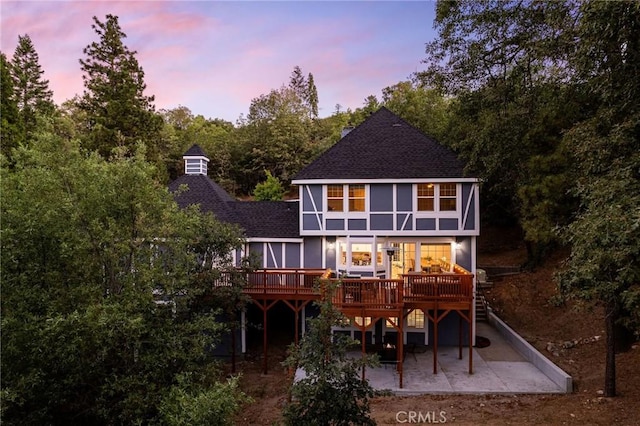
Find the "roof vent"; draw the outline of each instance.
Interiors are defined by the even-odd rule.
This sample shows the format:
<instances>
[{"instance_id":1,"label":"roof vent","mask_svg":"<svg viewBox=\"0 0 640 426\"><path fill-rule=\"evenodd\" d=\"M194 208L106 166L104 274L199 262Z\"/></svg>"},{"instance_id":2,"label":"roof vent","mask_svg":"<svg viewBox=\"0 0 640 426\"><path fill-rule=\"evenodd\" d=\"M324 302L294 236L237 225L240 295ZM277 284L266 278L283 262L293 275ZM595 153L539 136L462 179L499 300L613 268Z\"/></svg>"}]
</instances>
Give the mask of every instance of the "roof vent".
<instances>
[{"instance_id":1,"label":"roof vent","mask_svg":"<svg viewBox=\"0 0 640 426\"><path fill-rule=\"evenodd\" d=\"M403 126L399 123L395 123L391 126L394 127L400 127Z\"/></svg>"}]
</instances>

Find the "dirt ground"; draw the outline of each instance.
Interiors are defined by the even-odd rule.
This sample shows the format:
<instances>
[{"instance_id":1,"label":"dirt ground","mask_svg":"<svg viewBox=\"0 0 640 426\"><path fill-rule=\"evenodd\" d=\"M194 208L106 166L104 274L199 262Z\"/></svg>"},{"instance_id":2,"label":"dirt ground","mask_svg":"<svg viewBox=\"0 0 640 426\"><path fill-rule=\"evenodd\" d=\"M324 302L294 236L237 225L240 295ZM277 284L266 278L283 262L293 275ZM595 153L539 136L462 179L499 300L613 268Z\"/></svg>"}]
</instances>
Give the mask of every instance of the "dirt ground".
<instances>
[{"instance_id":1,"label":"dirt ground","mask_svg":"<svg viewBox=\"0 0 640 426\"><path fill-rule=\"evenodd\" d=\"M379 425L444 423L464 425L486 424L497 425L640 425L640 344L636 343L628 351L618 354L616 358L618 396L614 398L603 398L605 349L604 344L604 322L601 310L572 304L558 304L554 299L556 292L553 274L563 260L563 253L556 253L541 267L535 271L503 277L495 281L492 289L485 292L487 299L494 310L501 318L573 378L574 392L566 395L430 395L406 397L378 397L371 402L372 417ZM239 363L239 370L243 372L241 388L255 400L243 409L236 419L237 425L276 425L282 423L281 410L287 399L287 389L291 379L279 363L286 357L284 345L270 347L269 374L263 376L261 359L247 360ZM504 239L508 232L484 232L479 242L478 264L512 266L521 264L526 258L525 247L515 238ZM498 244L501 239L509 244Z\"/></svg>"}]
</instances>

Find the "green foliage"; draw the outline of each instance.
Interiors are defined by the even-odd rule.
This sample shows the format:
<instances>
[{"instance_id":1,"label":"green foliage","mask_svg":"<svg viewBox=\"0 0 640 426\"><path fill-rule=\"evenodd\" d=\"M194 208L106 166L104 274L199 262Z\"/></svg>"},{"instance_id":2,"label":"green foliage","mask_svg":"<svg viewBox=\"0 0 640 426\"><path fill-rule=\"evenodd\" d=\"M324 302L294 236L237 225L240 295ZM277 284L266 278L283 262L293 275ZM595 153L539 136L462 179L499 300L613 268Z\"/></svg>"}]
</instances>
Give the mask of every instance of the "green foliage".
<instances>
[{"instance_id":1,"label":"green foliage","mask_svg":"<svg viewBox=\"0 0 640 426\"><path fill-rule=\"evenodd\" d=\"M573 201L567 193L572 184L569 154L571 147L561 147L562 134L594 110L578 85L570 81L573 71L570 61L576 33L577 4L571 2L442 2L438 3L435 25L441 37L427 44L427 70L418 76L424 83L457 96L451 104L451 116L448 127L443 133L443 142L456 150L467 163L468 172L482 179L483 217L486 222L520 222L529 243L529 260L533 265L540 260L540 255L557 240L553 228L569 221Z\"/></svg>"},{"instance_id":2,"label":"green foliage","mask_svg":"<svg viewBox=\"0 0 640 426\"><path fill-rule=\"evenodd\" d=\"M306 107L308 109L307 113L310 118L317 118L318 114L318 96L317 89L315 85L313 76L310 72L307 78L304 77L299 66L295 66L291 76L289 86L296 94Z\"/></svg>"},{"instance_id":3,"label":"green foliage","mask_svg":"<svg viewBox=\"0 0 640 426\"><path fill-rule=\"evenodd\" d=\"M581 205L573 222L561 229L561 235L571 248L571 254L558 277L560 289L570 297L589 300L604 306L607 341L604 392L606 396L616 396L615 352L616 326L622 323L639 335L640 331L640 268L637 261L640 255L640 154L638 148L638 136L640 132L640 110L637 96L640 92L639 60L640 4L629 2L600 2L592 1L581 4L582 18L579 23L578 32L581 42L574 59L576 74L585 79L584 90L599 102L596 113L573 128L566 136L567 143L573 147L574 162L578 175L575 193Z\"/></svg>"},{"instance_id":4,"label":"green foliage","mask_svg":"<svg viewBox=\"0 0 640 426\"><path fill-rule=\"evenodd\" d=\"M147 155L150 160L157 161L164 148L156 145L162 122L161 118L155 114L153 105L154 97L145 95L144 73L135 56L137 52L129 50L122 40L127 36L121 30L117 16L108 15L103 23L95 17L92 27L101 40L93 42L82 51L87 56L80 61L85 88L79 107L87 114L90 127L85 144L88 149L98 151L103 157L108 158L116 147L124 147L131 150L140 141L144 142L149 148Z\"/></svg>"},{"instance_id":5,"label":"green foliage","mask_svg":"<svg viewBox=\"0 0 640 426\"><path fill-rule=\"evenodd\" d=\"M382 94L383 105L426 134L430 135L438 140L442 140L448 121L448 104L444 97L436 91L432 89L428 89L414 82L408 81L404 81L383 89Z\"/></svg>"},{"instance_id":6,"label":"green foliage","mask_svg":"<svg viewBox=\"0 0 640 426\"><path fill-rule=\"evenodd\" d=\"M17 149L14 169L2 168L2 332L2 424L123 424L150 423L159 420L160 408L172 389L180 386L178 378L189 373L203 378L187 392L195 398L202 392L206 395L217 380L210 353L224 327L216 319L216 310L199 302L209 289L206 281L198 279L198 265L229 265L229 253L240 244L239 232L195 210L180 210L164 186L151 179L155 172L144 159L145 152L122 153L108 163L96 154L85 156L76 143L43 131L36 135L37 143L31 148Z\"/></svg>"},{"instance_id":7,"label":"green foliage","mask_svg":"<svg viewBox=\"0 0 640 426\"><path fill-rule=\"evenodd\" d=\"M53 92L48 87L48 80L43 79L42 75L44 72L41 68L38 55L28 34L18 37L18 43L12 59L12 66L13 88L19 111L19 116L21 127L24 132L23 138L28 141L35 131L37 115L51 115L55 109L52 99Z\"/></svg>"},{"instance_id":8,"label":"green foliage","mask_svg":"<svg viewBox=\"0 0 640 426\"><path fill-rule=\"evenodd\" d=\"M1 125L0 129L2 141L0 148L5 159L11 161L12 155L11 151L19 145L22 135L19 114L18 105L13 88L13 81L11 75L11 65L4 54L0 52L0 74L1 78L0 103L0 115Z\"/></svg>"},{"instance_id":9,"label":"green foliage","mask_svg":"<svg viewBox=\"0 0 640 426\"><path fill-rule=\"evenodd\" d=\"M254 191L254 197L256 201L278 201L283 199L284 194L284 190L279 180L271 174L271 172L265 169L266 179L264 182L259 183L256 187Z\"/></svg>"},{"instance_id":10,"label":"green foliage","mask_svg":"<svg viewBox=\"0 0 640 426\"><path fill-rule=\"evenodd\" d=\"M310 160L314 151L313 146L314 121L309 118L307 106L294 90L288 87L283 87L279 90L272 90L269 94L253 99L247 119L242 123L237 134L239 141L234 162L239 166L234 177L239 184L242 192L250 193L260 181L264 170L270 170L274 176L282 182L289 182L295 173L302 169Z\"/></svg>"},{"instance_id":11,"label":"green foliage","mask_svg":"<svg viewBox=\"0 0 640 426\"><path fill-rule=\"evenodd\" d=\"M242 404L251 401L238 388L238 377L231 378L225 383L217 382L206 388L199 386L193 386L191 375L183 375L178 378L178 384L173 386L163 401L160 409L162 423L171 426L184 426L233 425L232 417L240 408Z\"/></svg>"},{"instance_id":12,"label":"green foliage","mask_svg":"<svg viewBox=\"0 0 640 426\"><path fill-rule=\"evenodd\" d=\"M293 401L285 407L284 416L287 425L373 425L376 423L369 417L370 411L369 401L375 394L374 389L359 376L362 368L376 365L374 359L367 356L360 358L350 358L346 351L357 342L347 336L340 334L332 335L332 327L342 325L346 318L332 305L331 296L336 284L324 282L325 298L317 303L320 310L318 317L310 320L309 330L304 336L297 347L293 347L290 355L285 364L292 368L300 368L304 373L304 377L292 384L291 391Z\"/></svg>"}]
</instances>

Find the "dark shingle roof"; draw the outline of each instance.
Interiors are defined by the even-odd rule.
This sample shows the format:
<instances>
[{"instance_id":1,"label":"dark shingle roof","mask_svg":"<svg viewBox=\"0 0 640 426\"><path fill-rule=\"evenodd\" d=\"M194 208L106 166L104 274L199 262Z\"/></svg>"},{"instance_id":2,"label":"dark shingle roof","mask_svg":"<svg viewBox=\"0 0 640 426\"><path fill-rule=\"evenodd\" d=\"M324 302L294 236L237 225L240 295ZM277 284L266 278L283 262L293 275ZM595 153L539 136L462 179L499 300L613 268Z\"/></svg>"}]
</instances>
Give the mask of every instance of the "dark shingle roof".
<instances>
[{"instance_id":1,"label":"dark shingle roof","mask_svg":"<svg viewBox=\"0 0 640 426\"><path fill-rule=\"evenodd\" d=\"M360 125L350 132L317 159L295 176L293 180L320 179L400 179L423 178L456 178L463 177L464 164L453 151L427 136L383 106Z\"/></svg>"},{"instance_id":2,"label":"dark shingle roof","mask_svg":"<svg viewBox=\"0 0 640 426\"><path fill-rule=\"evenodd\" d=\"M202 156L207 157L207 156L199 145L195 144L194 145L190 147L184 155L185 156Z\"/></svg>"},{"instance_id":3,"label":"dark shingle roof","mask_svg":"<svg viewBox=\"0 0 640 426\"><path fill-rule=\"evenodd\" d=\"M299 214L298 210L299 206L298 202L274 201L238 201L233 204L234 210L240 217L240 224L245 229L247 237L280 238L299 238Z\"/></svg>"},{"instance_id":4,"label":"dark shingle roof","mask_svg":"<svg viewBox=\"0 0 640 426\"><path fill-rule=\"evenodd\" d=\"M169 191L175 193L180 190L181 185L186 185L186 189L176 194L174 198L180 207L184 208L190 205L194 205L199 204L202 211L211 212L220 220L229 222L233 222L234 216L229 204L234 200L225 190L205 175L182 175L169 184Z\"/></svg>"},{"instance_id":5,"label":"dark shingle roof","mask_svg":"<svg viewBox=\"0 0 640 426\"><path fill-rule=\"evenodd\" d=\"M176 193L182 185L186 185L188 189L175 194L176 201L182 209L190 205L200 205L201 211L211 212L221 221L237 224L245 230L246 237L283 238L299 238L299 219L297 202L272 201L237 201L233 198L221 187L208 177L204 175L183 175L169 184L169 192Z\"/></svg>"}]
</instances>

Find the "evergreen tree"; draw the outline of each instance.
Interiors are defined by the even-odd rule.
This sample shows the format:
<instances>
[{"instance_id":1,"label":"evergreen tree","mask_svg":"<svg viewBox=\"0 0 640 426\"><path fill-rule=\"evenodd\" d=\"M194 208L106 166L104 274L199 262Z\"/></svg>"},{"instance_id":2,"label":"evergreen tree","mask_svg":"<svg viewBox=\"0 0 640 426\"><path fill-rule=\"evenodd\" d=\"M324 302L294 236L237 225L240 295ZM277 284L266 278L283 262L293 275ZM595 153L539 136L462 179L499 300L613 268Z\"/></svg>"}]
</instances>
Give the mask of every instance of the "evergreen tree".
<instances>
[{"instance_id":1,"label":"evergreen tree","mask_svg":"<svg viewBox=\"0 0 640 426\"><path fill-rule=\"evenodd\" d=\"M39 58L29 35L25 34L24 36L18 36L18 43L12 59L12 66L13 88L19 112L19 119L25 140L30 139L35 130L37 114L50 114L54 109L52 98L53 93L48 86L49 81L43 78L43 71L39 63Z\"/></svg>"},{"instance_id":2,"label":"evergreen tree","mask_svg":"<svg viewBox=\"0 0 640 426\"><path fill-rule=\"evenodd\" d=\"M304 77L299 66L295 66L291 76L289 86L299 98L308 110L308 116L311 118L317 118L318 114L318 98L317 89L315 85L313 76L310 72L307 78Z\"/></svg>"},{"instance_id":3,"label":"evergreen tree","mask_svg":"<svg viewBox=\"0 0 640 426\"><path fill-rule=\"evenodd\" d=\"M318 95L316 86L315 86L313 74L309 73L307 81L306 100L310 109L311 117L316 119L318 116Z\"/></svg>"},{"instance_id":4,"label":"evergreen tree","mask_svg":"<svg viewBox=\"0 0 640 426\"><path fill-rule=\"evenodd\" d=\"M88 149L96 150L103 156L108 157L116 146L124 146L130 150L138 140L148 145L147 157L156 160L160 150L154 144L162 127L162 118L155 114L154 97L145 95L144 73L135 56L137 52L131 50L122 42L126 36L120 27L117 16L107 15L104 23L94 16L92 27L100 38L99 42L93 42L84 49L85 59L80 59L85 89L80 106L88 115L90 122L90 133L88 139Z\"/></svg>"},{"instance_id":5,"label":"evergreen tree","mask_svg":"<svg viewBox=\"0 0 640 426\"><path fill-rule=\"evenodd\" d=\"M20 133L19 112L13 89L13 83L10 70L11 65L4 54L0 52L0 59L1 87L0 94L1 98L0 111L1 128L0 129L2 142L1 145L1 152L10 162L12 156L11 152L13 148L17 147L19 143L21 132Z\"/></svg>"}]
</instances>

